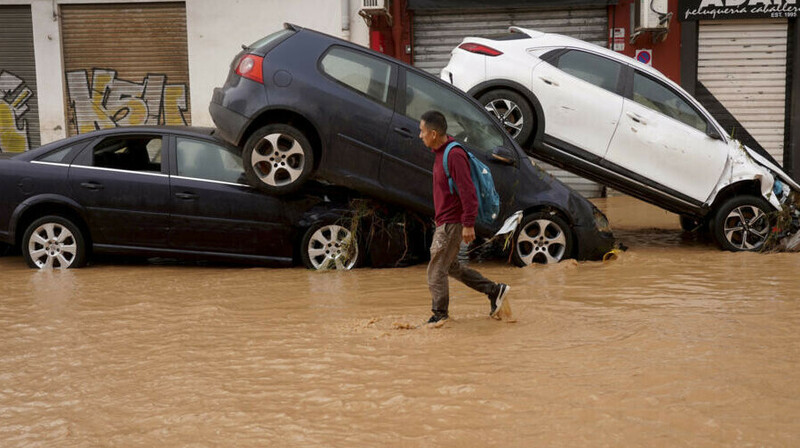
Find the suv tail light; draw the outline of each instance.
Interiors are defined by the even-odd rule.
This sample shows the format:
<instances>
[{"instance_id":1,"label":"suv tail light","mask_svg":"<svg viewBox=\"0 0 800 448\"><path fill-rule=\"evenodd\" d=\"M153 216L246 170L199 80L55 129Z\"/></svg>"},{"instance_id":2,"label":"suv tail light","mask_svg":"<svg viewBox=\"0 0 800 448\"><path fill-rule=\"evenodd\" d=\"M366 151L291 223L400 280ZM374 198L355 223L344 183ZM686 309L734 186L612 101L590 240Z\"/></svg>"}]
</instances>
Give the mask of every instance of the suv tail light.
<instances>
[{"instance_id":1,"label":"suv tail light","mask_svg":"<svg viewBox=\"0 0 800 448\"><path fill-rule=\"evenodd\" d=\"M235 72L238 75L259 83L263 83L263 76L262 72L263 58L259 56L250 54L246 54L241 58L236 67Z\"/></svg>"},{"instance_id":2,"label":"suv tail light","mask_svg":"<svg viewBox=\"0 0 800 448\"><path fill-rule=\"evenodd\" d=\"M474 53L479 54L490 56L498 56L503 54L502 52L487 46L479 44L473 43L463 43L458 48Z\"/></svg>"}]
</instances>

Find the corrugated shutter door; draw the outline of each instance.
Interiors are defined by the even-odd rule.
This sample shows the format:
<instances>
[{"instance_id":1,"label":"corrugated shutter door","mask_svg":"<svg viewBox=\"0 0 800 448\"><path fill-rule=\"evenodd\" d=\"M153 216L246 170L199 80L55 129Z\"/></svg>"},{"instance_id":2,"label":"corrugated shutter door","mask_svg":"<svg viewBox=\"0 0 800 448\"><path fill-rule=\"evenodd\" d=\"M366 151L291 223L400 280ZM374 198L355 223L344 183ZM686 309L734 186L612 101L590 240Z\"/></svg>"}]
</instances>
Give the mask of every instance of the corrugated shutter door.
<instances>
[{"instance_id":1,"label":"corrugated shutter door","mask_svg":"<svg viewBox=\"0 0 800 448\"><path fill-rule=\"evenodd\" d=\"M414 65L438 76L441 70L449 60L451 51L467 36L477 36L504 33L510 25L566 35L607 47L608 35L608 22L607 9L602 7L563 10L520 10L486 11L471 13L440 12L415 14L414 19L413 37L414 47ZM537 161L537 164L586 197L597 197L601 195L602 187L595 183L568 172Z\"/></svg>"},{"instance_id":2,"label":"corrugated shutter door","mask_svg":"<svg viewBox=\"0 0 800 448\"><path fill-rule=\"evenodd\" d=\"M785 121L787 40L788 24L785 20L772 20L701 21L699 25L698 50L698 80L755 140L780 163L783 163ZM709 111L730 131L734 126L725 123L724 113L709 105ZM702 98L698 88L698 99L707 104ZM741 136L733 129L734 138Z\"/></svg>"},{"instance_id":3,"label":"corrugated shutter door","mask_svg":"<svg viewBox=\"0 0 800 448\"><path fill-rule=\"evenodd\" d=\"M85 4L61 5L61 20L66 86L66 97L69 134L84 133L92 130L119 126L148 124L187 125L191 123L189 93L188 56L185 3Z\"/></svg>"},{"instance_id":4,"label":"corrugated shutter door","mask_svg":"<svg viewBox=\"0 0 800 448\"><path fill-rule=\"evenodd\" d=\"M28 4L18 6L0 6L0 152L18 152L37 148L40 144L40 132L37 93L31 10Z\"/></svg>"}]
</instances>

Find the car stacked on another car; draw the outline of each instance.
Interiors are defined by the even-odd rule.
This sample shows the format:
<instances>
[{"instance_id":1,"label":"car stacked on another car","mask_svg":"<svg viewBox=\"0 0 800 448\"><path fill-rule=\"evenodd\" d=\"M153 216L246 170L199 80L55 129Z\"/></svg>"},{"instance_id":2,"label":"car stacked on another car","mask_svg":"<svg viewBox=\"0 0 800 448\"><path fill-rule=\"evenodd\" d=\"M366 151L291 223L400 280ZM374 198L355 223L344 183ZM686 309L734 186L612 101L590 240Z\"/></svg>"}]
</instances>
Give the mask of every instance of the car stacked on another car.
<instances>
[{"instance_id":1,"label":"car stacked on another car","mask_svg":"<svg viewBox=\"0 0 800 448\"><path fill-rule=\"evenodd\" d=\"M709 223L716 239L725 250L759 251L768 239L772 226L771 215L785 206L791 194L800 192L800 185L784 172L766 152L759 153L726 136L721 126L695 99L658 71L621 54L577 39L512 26L507 34L488 37L467 37L452 53L449 63L441 72L442 79L473 96L502 122L507 130L531 155L681 215L681 224L687 229Z\"/></svg>"},{"instance_id":2,"label":"car stacked on another car","mask_svg":"<svg viewBox=\"0 0 800 448\"><path fill-rule=\"evenodd\" d=\"M282 29L247 47L234 58L224 87L216 89L209 109L221 136L241 148L249 183L270 194L280 195L298 191L310 180L336 185L431 217L433 212L431 179L434 155L418 138L420 116L428 110L438 109L446 116L450 133L477 157L490 166L501 201L500 216L494 224L476 228L479 236L487 237L499 229L505 219L520 210L524 216L513 237L512 260L520 266L536 262L554 262L567 258L598 259L614 245L606 217L584 198L531 163L527 156L488 112L473 99L444 82L406 64L360 46L317 32L288 24Z\"/></svg>"}]
</instances>

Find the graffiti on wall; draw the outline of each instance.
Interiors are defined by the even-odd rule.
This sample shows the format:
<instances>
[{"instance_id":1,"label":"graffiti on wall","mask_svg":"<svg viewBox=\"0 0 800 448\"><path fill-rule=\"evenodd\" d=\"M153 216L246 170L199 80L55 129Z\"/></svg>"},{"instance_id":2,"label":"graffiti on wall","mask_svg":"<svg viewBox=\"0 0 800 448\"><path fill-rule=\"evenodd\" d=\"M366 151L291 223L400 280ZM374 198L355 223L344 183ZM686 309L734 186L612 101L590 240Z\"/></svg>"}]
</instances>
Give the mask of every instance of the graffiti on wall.
<instances>
[{"instance_id":1,"label":"graffiti on wall","mask_svg":"<svg viewBox=\"0 0 800 448\"><path fill-rule=\"evenodd\" d=\"M187 111L187 87L182 84L167 84L167 76L160 74L149 74L139 83L117 78L117 70L93 68L90 83L88 73L84 70L71 71L66 73L69 108L71 112L71 123L78 134L120 126L143 125L188 125L185 115Z\"/></svg>"},{"instance_id":2,"label":"graffiti on wall","mask_svg":"<svg viewBox=\"0 0 800 448\"><path fill-rule=\"evenodd\" d=\"M0 70L0 152L22 152L30 149L30 141L28 131L28 122L23 118L30 109L27 103L33 96L33 92L20 77L4 70Z\"/></svg>"}]
</instances>

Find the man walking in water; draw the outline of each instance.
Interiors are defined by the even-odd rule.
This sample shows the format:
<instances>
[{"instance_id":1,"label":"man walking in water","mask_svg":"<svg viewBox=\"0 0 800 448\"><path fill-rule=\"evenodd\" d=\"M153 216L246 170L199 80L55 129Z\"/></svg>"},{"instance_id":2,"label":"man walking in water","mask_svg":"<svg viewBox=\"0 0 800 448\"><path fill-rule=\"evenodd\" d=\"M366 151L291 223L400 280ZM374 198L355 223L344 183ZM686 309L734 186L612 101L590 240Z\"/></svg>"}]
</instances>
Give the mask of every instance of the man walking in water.
<instances>
[{"instance_id":1,"label":"man walking in water","mask_svg":"<svg viewBox=\"0 0 800 448\"><path fill-rule=\"evenodd\" d=\"M450 175L455 184L455 190L451 194L448 180L443 164L443 157L446 146L455 140L447 135L447 122L443 114L437 111L428 111L422 115L420 123L420 137L426 146L434 151L435 155L433 170L433 194L436 226L430 250L431 257L427 271L427 278L432 297L432 315L429 320L429 324L438 322L448 319L449 293L448 274L471 288L487 295L491 305L490 316L495 318L510 287L502 283L495 283L485 278L478 272L462 264L458 259L461 240L468 244L475 239L474 225L478 210L478 202L474 185L472 180L467 156L462 147L456 146L449 152L447 163Z\"/></svg>"}]
</instances>

